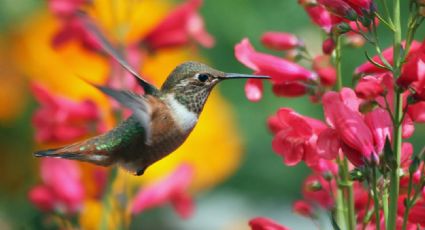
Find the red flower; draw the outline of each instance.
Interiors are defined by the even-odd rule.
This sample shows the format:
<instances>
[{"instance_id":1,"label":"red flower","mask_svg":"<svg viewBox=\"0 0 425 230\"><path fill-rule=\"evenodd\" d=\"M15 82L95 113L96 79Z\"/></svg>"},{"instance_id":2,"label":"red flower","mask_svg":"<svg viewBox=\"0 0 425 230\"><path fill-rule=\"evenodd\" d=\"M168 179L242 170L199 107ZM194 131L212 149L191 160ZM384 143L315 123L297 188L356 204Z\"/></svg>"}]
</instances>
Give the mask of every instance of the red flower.
<instances>
[{"instance_id":1,"label":"red flower","mask_svg":"<svg viewBox=\"0 0 425 230\"><path fill-rule=\"evenodd\" d=\"M263 217L257 217L250 220L249 223L251 230L288 230L290 229L277 223L271 219Z\"/></svg>"},{"instance_id":2,"label":"red flower","mask_svg":"<svg viewBox=\"0 0 425 230\"><path fill-rule=\"evenodd\" d=\"M263 86L262 81L258 79L248 79L245 86L245 93L247 97L250 101L256 102L260 100L262 98Z\"/></svg>"},{"instance_id":3,"label":"red flower","mask_svg":"<svg viewBox=\"0 0 425 230\"><path fill-rule=\"evenodd\" d=\"M335 19L322 5L314 5L306 4L304 8L307 13L312 21L317 25L323 29L326 33L329 33L334 25L336 24Z\"/></svg>"},{"instance_id":4,"label":"red flower","mask_svg":"<svg viewBox=\"0 0 425 230\"><path fill-rule=\"evenodd\" d=\"M413 121L416 122L421 123L425 122L425 102L423 101L416 103L408 106L408 114Z\"/></svg>"},{"instance_id":5,"label":"red flower","mask_svg":"<svg viewBox=\"0 0 425 230\"><path fill-rule=\"evenodd\" d=\"M332 54L332 53L335 48L335 43L333 39L332 38L328 38L324 40L322 44L322 51L323 53L328 55Z\"/></svg>"},{"instance_id":6,"label":"red flower","mask_svg":"<svg viewBox=\"0 0 425 230\"><path fill-rule=\"evenodd\" d=\"M86 1L87 0L49 0L48 3L49 8L51 12L60 17L69 17L74 15L77 11Z\"/></svg>"},{"instance_id":7,"label":"red flower","mask_svg":"<svg viewBox=\"0 0 425 230\"><path fill-rule=\"evenodd\" d=\"M182 218L187 218L192 215L194 207L193 200L187 192L187 190L192 180L194 172L192 167L187 164L182 164L177 169L164 179L146 187L141 189L133 200L131 209L133 214L137 214L145 210L158 206L170 201L174 208Z\"/></svg>"},{"instance_id":8,"label":"red flower","mask_svg":"<svg viewBox=\"0 0 425 230\"><path fill-rule=\"evenodd\" d=\"M356 95L360 98L368 100L370 100L374 99L379 96L383 93L385 89L381 82L382 82L382 79L380 79L374 76L364 76L366 77L362 77L358 83L355 88Z\"/></svg>"},{"instance_id":9,"label":"red flower","mask_svg":"<svg viewBox=\"0 0 425 230\"><path fill-rule=\"evenodd\" d=\"M302 41L298 39L298 37L294 35L289 33L279 32L267 32L263 34L261 38L261 42L267 47L271 49L278 50L287 50L295 48L304 45Z\"/></svg>"},{"instance_id":10,"label":"red flower","mask_svg":"<svg viewBox=\"0 0 425 230\"><path fill-rule=\"evenodd\" d=\"M41 175L44 185L39 185L31 189L28 195L31 202L43 211L52 211L54 210L65 213L75 213L80 207L84 198L84 189L80 174L80 170L76 162L66 160L50 158L43 158L41 161Z\"/></svg>"},{"instance_id":11,"label":"red flower","mask_svg":"<svg viewBox=\"0 0 425 230\"><path fill-rule=\"evenodd\" d=\"M51 94L47 89L36 83L33 83L31 89L36 99L41 105L41 106L35 113L33 117L33 124L35 127L35 137L37 141L41 143L60 142L69 142L82 137L93 131L99 132L103 131L104 127L103 123L99 122L100 118L100 112L96 105L91 101L87 100L80 102L75 102L65 98ZM95 131L92 129L94 123L97 126Z\"/></svg>"},{"instance_id":12,"label":"red flower","mask_svg":"<svg viewBox=\"0 0 425 230\"><path fill-rule=\"evenodd\" d=\"M335 67L331 64L330 57L327 55L317 55L313 60L313 68L317 73L319 76L321 84L325 86L332 86L335 84L336 80L336 72Z\"/></svg>"},{"instance_id":13,"label":"red flower","mask_svg":"<svg viewBox=\"0 0 425 230\"><path fill-rule=\"evenodd\" d=\"M342 18L346 17L355 13L353 8L343 0L317 0L318 3L322 5L330 12Z\"/></svg>"},{"instance_id":14,"label":"red flower","mask_svg":"<svg viewBox=\"0 0 425 230\"><path fill-rule=\"evenodd\" d=\"M192 38L193 39L205 47L212 47L214 44L214 38L204 29L204 22L201 16L197 12L202 3L202 0L189 0L178 7L168 14L169 15L143 39L142 42L147 44L151 49L156 49L174 47L188 44Z\"/></svg>"},{"instance_id":15,"label":"red flower","mask_svg":"<svg viewBox=\"0 0 425 230\"><path fill-rule=\"evenodd\" d=\"M304 82L307 81L317 79L317 74L293 62L271 55L258 52L253 48L248 39L244 38L240 43L235 46L235 55L237 60L253 70L256 74L272 76L273 89L276 94L286 96L284 95L296 96L304 94L307 90ZM285 90L279 88L284 86ZM287 90L290 93L286 93ZM252 81L248 83L253 83Z\"/></svg>"},{"instance_id":16,"label":"red flower","mask_svg":"<svg viewBox=\"0 0 425 230\"><path fill-rule=\"evenodd\" d=\"M298 214L302 216L304 216L310 218L314 216L314 212L313 208L310 204L303 200L299 200L295 202L294 201L293 208L293 212Z\"/></svg>"},{"instance_id":17,"label":"red flower","mask_svg":"<svg viewBox=\"0 0 425 230\"><path fill-rule=\"evenodd\" d=\"M287 108L280 108L276 116L282 128L276 133L272 143L273 150L278 154L284 157L284 163L289 166L297 165L302 160L306 161L306 165L312 165L316 163L318 158L315 148L315 143L317 138L317 134L325 127L323 123L314 119L301 116L292 110Z\"/></svg>"}]
</instances>

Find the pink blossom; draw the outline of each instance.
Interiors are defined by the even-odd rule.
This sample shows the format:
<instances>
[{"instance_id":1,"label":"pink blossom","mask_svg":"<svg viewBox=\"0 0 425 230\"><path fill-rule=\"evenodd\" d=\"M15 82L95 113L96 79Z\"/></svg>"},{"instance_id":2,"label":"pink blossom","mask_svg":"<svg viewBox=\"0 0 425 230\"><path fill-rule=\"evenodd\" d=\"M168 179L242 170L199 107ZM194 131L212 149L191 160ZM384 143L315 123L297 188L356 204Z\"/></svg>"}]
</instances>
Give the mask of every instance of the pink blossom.
<instances>
[{"instance_id":1,"label":"pink blossom","mask_svg":"<svg viewBox=\"0 0 425 230\"><path fill-rule=\"evenodd\" d=\"M367 74L380 73L387 72L387 70L378 67L368 61L366 62L355 69L355 74L360 74L362 73ZM389 47L382 52L383 57L392 65L393 63L393 48ZM414 41L413 41L410 48L408 57L409 56L420 48L421 44L420 42ZM384 64L382 62L378 55L376 55L371 59L374 61L382 65ZM404 47L405 42L402 43L403 47Z\"/></svg>"},{"instance_id":2,"label":"pink blossom","mask_svg":"<svg viewBox=\"0 0 425 230\"><path fill-rule=\"evenodd\" d=\"M244 38L240 43L235 46L235 55L238 61L239 61L249 68L253 70L258 74L266 75L271 76L273 82L287 82L300 81L311 80L316 78L316 74L293 62L291 62L275 56L258 52L253 48L251 44L247 38Z\"/></svg>"},{"instance_id":3,"label":"pink blossom","mask_svg":"<svg viewBox=\"0 0 425 230\"><path fill-rule=\"evenodd\" d=\"M86 1L87 0L49 0L48 3L49 8L51 12L60 17L68 17L73 16L76 12Z\"/></svg>"},{"instance_id":4,"label":"pink blossom","mask_svg":"<svg viewBox=\"0 0 425 230\"><path fill-rule=\"evenodd\" d=\"M61 20L61 24L60 28L52 38L52 44L53 48L59 48L68 42L74 40L79 42L82 46L84 48L90 51L100 50L101 47L96 38L88 31L86 29L83 24L78 17L72 17L66 18Z\"/></svg>"},{"instance_id":5,"label":"pink blossom","mask_svg":"<svg viewBox=\"0 0 425 230\"><path fill-rule=\"evenodd\" d=\"M54 210L66 213L73 213L77 211L82 204L84 197L84 189L80 174L80 170L76 162L61 159L49 158L43 158L41 161L41 177L44 184L34 187L29 193L29 197L30 201L43 211L52 211Z\"/></svg>"},{"instance_id":6,"label":"pink blossom","mask_svg":"<svg viewBox=\"0 0 425 230\"><path fill-rule=\"evenodd\" d=\"M75 102L60 96L52 95L47 89L36 83L32 83L31 89L36 99L40 104L41 106L35 113L32 120L35 128L35 137L37 141L41 143L62 142L67 142L75 140L84 136L92 132L101 132L104 128L104 124L99 121L101 115L99 110L94 102L87 100L80 102ZM93 123L97 126L95 131L93 129Z\"/></svg>"},{"instance_id":7,"label":"pink blossom","mask_svg":"<svg viewBox=\"0 0 425 230\"><path fill-rule=\"evenodd\" d=\"M408 114L410 117L414 122L423 123L425 122L425 102L423 101L416 103L408 106Z\"/></svg>"},{"instance_id":8,"label":"pink blossom","mask_svg":"<svg viewBox=\"0 0 425 230\"><path fill-rule=\"evenodd\" d=\"M354 9L348 4L345 1L341 0L317 0L317 2L323 6L330 12L338 16L343 18L347 16L348 15L353 14Z\"/></svg>"},{"instance_id":9,"label":"pink blossom","mask_svg":"<svg viewBox=\"0 0 425 230\"><path fill-rule=\"evenodd\" d=\"M373 0L344 0L344 2L348 3L357 13L361 15L363 14L363 10L369 11L371 7Z\"/></svg>"},{"instance_id":10,"label":"pink blossom","mask_svg":"<svg viewBox=\"0 0 425 230\"><path fill-rule=\"evenodd\" d=\"M330 57L331 56L325 55L317 55L313 60L313 70L315 70L319 76L321 84L325 86L333 86L336 82L336 71L335 67L331 64Z\"/></svg>"},{"instance_id":11,"label":"pink blossom","mask_svg":"<svg viewBox=\"0 0 425 230\"><path fill-rule=\"evenodd\" d=\"M302 159L309 165L316 163L318 157L315 151L315 143L317 138L317 134L325 127L324 124L319 121L309 118L304 117L288 108L280 108L276 115L282 128L279 132L276 133L272 143L273 150L278 154L284 157L284 163L289 166L297 165Z\"/></svg>"},{"instance_id":12,"label":"pink blossom","mask_svg":"<svg viewBox=\"0 0 425 230\"><path fill-rule=\"evenodd\" d=\"M286 227L277 223L271 219L263 217L257 217L250 220L249 223L251 230L288 230L290 229Z\"/></svg>"},{"instance_id":13,"label":"pink blossom","mask_svg":"<svg viewBox=\"0 0 425 230\"><path fill-rule=\"evenodd\" d=\"M328 55L332 54L333 50L334 52L335 47L335 43L333 39L332 38L328 38L324 40L322 44L322 51L323 53Z\"/></svg>"},{"instance_id":14,"label":"pink blossom","mask_svg":"<svg viewBox=\"0 0 425 230\"><path fill-rule=\"evenodd\" d=\"M297 97L305 95L308 91L306 84L304 84L296 82L284 82L280 83L276 83L272 85L272 90L276 96L287 97Z\"/></svg>"},{"instance_id":15,"label":"pink blossom","mask_svg":"<svg viewBox=\"0 0 425 230\"><path fill-rule=\"evenodd\" d=\"M140 190L137 194L133 201L131 210L133 214L138 214L148 209L162 205L168 202L172 204L177 213L183 218L187 218L192 215L194 207L193 201L187 192L189 186L192 180L194 174L193 167L187 164L182 164L173 172L165 178Z\"/></svg>"},{"instance_id":16,"label":"pink blossom","mask_svg":"<svg viewBox=\"0 0 425 230\"><path fill-rule=\"evenodd\" d=\"M261 38L261 42L267 47L271 49L278 50L287 50L295 48L304 45L302 41L298 39L298 37L293 34L281 32L267 32L263 34Z\"/></svg>"},{"instance_id":17,"label":"pink blossom","mask_svg":"<svg viewBox=\"0 0 425 230\"><path fill-rule=\"evenodd\" d=\"M306 4L304 8L307 13L312 21L317 25L323 29L326 33L329 33L334 25L336 24L334 20L334 17L321 5L314 5Z\"/></svg>"},{"instance_id":18,"label":"pink blossom","mask_svg":"<svg viewBox=\"0 0 425 230\"><path fill-rule=\"evenodd\" d=\"M250 101L256 102L260 100L262 96L263 89L263 85L261 80L257 79L248 79L246 84L245 87L245 93L247 97Z\"/></svg>"},{"instance_id":19,"label":"pink blossom","mask_svg":"<svg viewBox=\"0 0 425 230\"><path fill-rule=\"evenodd\" d=\"M214 45L214 38L205 30L204 22L201 16L196 12L202 4L202 0L188 0L188 1L179 6L167 15L167 17L161 22L141 41L147 44L150 48L156 50L156 49L180 46L185 45L190 42L190 39L193 39L202 45L202 46L210 48Z\"/></svg>"},{"instance_id":20,"label":"pink blossom","mask_svg":"<svg viewBox=\"0 0 425 230\"><path fill-rule=\"evenodd\" d=\"M326 120L330 127L319 135L317 143L318 153L321 157L328 159L334 159L338 153L338 145L342 151L354 165L359 166L363 164L365 159L370 160L378 160L377 154L382 151L386 138L392 136L392 120L384 109L376 109L363 116L358 110L360 102L352 90L348 88L343 88L340 93L332 92L327 92L323 97L323 103Z\"/></svg>"},{"instance_id":21,"label":"pink blossom","mask_svg":"<svg viewBox=\"0 0 425 230\"><path fill-rule=\"evenodd\" d=\"M294 201L293 208L293 212L298 214L302 216L308 217L310 218L314 216L314 212L313 208L310 204L303 200L299 200L295 202Z\"/></svg>"},{"instance_id":22,"label":"pink blossom","mask_svg":"<svg viewBox=\"0 0 425 230\"><path fill-rule=\"evenodd\" d=\"M380 79L374 76L366 76L361 78L355 88L356 95L360 98L368 100L371 100L383 94L385 89L381 82L382 82L382 79Z\"/></svg>"}]
</instances>

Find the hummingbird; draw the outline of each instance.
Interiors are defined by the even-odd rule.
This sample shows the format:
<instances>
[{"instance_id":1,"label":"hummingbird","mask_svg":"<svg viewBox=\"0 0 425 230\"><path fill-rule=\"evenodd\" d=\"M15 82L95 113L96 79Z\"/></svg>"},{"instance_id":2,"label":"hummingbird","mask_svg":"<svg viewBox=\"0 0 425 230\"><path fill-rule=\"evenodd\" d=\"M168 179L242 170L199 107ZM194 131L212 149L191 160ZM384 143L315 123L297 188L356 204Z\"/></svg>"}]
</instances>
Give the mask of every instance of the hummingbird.
<instances>
[{"instance_id":1,"label":"hummingbird","mask_svg":"<svg viewBox=\"0 0 425 230\"><path fill-rule=\"evenodd\" d=\"M171 153L184 143L195 126L212 89L220 82L230 79L252 78L257 79L268 79L268 76L262 76L222 72L199 62L190 61L180 64L170 73L160 89L157 88L145 80L133 69L93 23L83 18L85 26L96 38L102 48L136 79L139 85L143 88L145 93L142 95L126 90L115 89L100 85L92 84L96 88L132 111L131 116L106 133L66 146L54 149L42 150L34 153L34 157L53 157L87 162L106 167L114 165L118 165L136 176L142 175L149 166Z\"/></svg>"}]
</instances>

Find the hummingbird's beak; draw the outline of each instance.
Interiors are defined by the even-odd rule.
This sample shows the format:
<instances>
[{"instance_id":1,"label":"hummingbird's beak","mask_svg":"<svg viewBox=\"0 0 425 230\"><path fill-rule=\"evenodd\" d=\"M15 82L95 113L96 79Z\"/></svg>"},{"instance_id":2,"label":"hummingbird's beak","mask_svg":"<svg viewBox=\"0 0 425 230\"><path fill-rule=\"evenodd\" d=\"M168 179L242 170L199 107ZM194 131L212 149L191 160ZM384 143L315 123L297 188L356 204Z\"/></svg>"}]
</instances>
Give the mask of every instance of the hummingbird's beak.
<instances>
[{"instance_id":1,"label":"hummingbird's beak","mask_svg":"<svg viewBox=\"0 0 425 230\"><path fill-rule=\"evenodd\" d=\"M240 79L244 78L259 79L268 79L272 78L268 76L254 75L245 74L233 73L225 73L224 77L220 78L223 80L230 79Z\"/></svg>"}]
</instances>

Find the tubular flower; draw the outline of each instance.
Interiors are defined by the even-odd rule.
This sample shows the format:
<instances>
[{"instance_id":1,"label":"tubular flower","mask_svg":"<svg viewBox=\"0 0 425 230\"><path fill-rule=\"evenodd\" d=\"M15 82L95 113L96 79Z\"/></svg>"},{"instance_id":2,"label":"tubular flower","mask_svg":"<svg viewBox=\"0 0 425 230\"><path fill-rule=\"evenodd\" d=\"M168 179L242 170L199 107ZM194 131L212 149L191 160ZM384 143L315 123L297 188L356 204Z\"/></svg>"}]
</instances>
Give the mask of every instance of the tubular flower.
<instances>
[{"instance_id":1,"label":"tubular flower","mask_svg":"<svg viewBox=\"0 0 425 230\"><path fill-rule=\"evenodd\" d=\"M73 213L77 212L82 204L84 197L84 190L78 165L75 162L66 160L50 158L45 158L41 160L41 176L43 183L42 185L38 185L31 189L28 195L31 202L43 211L58 211L62 213Z\"/></svg>"},{"instance_id":2,"label":"tubular flower","mask_svg":"<svg viewBox=\"0 0 425 230\"><path fill-rule=\"evenodd\" d=\"M75 140L93 132L95 133L104 131L104 124L100 122L101 118L100 112L95 103L89 100L77 102L58 96L52 94L40 85L34 83L31 88L37 101L42 105L35 113L33 117L33 123L35 127L35 137L37 141L41 143L60 142L67 142ZM93 129L93 124L96 127Z\"/></svg>"},{"instance_id":3,"label":"tubular flower","mask_svg":"<svg viewBox=\"0 0 425 230\"><path fill-rule=\"evenodd\" d=\"M331 128L323 132L319 137L318 144L319 154L325 155L327 159L332 159L337 155L338 144L343 151L354 165L358 166L363 164L364 159L371 160L378 160L377 154L381 152L385 142L386 137L391 137L392 127L392 123L390 118L386 111L382 109L377 109L363 116L358 111L360 102L351 89L343 88L340 93L330 92L326 93L323 98L324 111L327 122Z\"/></svg>"},{"instance_id":4,"label":"tubular flower","mask_svg":"<svg viewBox=\"0 0 425 230\"><path fill-rule=\"evenodd\" d=\"M151 49L156 50L162 48L166 48L179 46L188 44L192 38L193 39L203 46L209 48L214 45L214 38L204 29L204 22L201 16L197 12L202 3L202 0L189 0L178 7L173 11L169 13L165 19L161 22L150 32L142 39L142 43L146 44Z\"/></svg>"},{"instance_id":5,"label":"tubular flower","mask_svg":"<svg viewBox=\"0 0 425 230\"><path fill-rule=\"evenodd\" d=\"M304 8L307 13L312 21L317 25L323 29L326 33L329 33L334 25L336 24L334 20L334 17L321 5L314 5L306 4Z\"/></svg>"},{"instance_id":6,"label":"tubular flower","mask_svg":"<svg viewBox=\"0 0 425 230\"><path fill-rule=\"evenodd\" d=\"M187 218L192 215L194 207L193 201L187 192L187 190L192 180L194 172L192 167L187 164L182 164L173 172L167 177L159 181L155 184L153 184L141 189L133 200L131 209L133 214L138 214L145 210L162 205L167 202L171 202L174 208L182 218Z\"/></svg>"},{"instance_id":7,"label":"tubular flower","mask_svg":"<svg viewBox=\"0 0 425 230\"><path fill-rule=\"evenodd\" d=\"M245 93L248 99L249 100L254 102L259 101L262 97L263 87L262 80L256 79L248 79L245 86Z\"/></svg>"},{"instance_id":8,"label":"tubular flower","mask_svg":"<svg viewBox=\"0 0 425 230\"><path fill-rule=\"evenodd\" d=\"M371 100L374 99L379 96L383 93L385 89L381 82L382 80L374 76L364 76L366 77L362 77L358 83L355 88L356 95L360 98L367 100Z\"/></svg>"},{"instance_id":9,"label":"tubular flower","mask_svg":"<svg viewBox=\"0 0 425 230\"><path fill-rule=\"evenodd\" d=\"M296 96L304 94L307 90L306 86L303 82L316 79L317 74L293 62L271 55L258 52L254 49L248 39L244 38L240 43L235 46L235 55L238 61L239 61L259 75L267 75L272 77L273 89L276 94L282 96L290 95ZM286 90L280 90L282 86ZM252 80L249 84L253 84ZM257 87L258 90L261 87Z\"/></svg>"},{"instance_id":10,"label":"tubular flower","mask_svg":"<svg viewBox=\"0 0 425 230\"><path fill-rule=\"evenodd\" d=\"M293 208L293 212L302 216L304 216L310 218L314 216L314 211L312 205L307 202L303 200L299 200L295 202L294 201Z\"/></svg>"},{"instance_id":11,"label":"tubular flower","mask_svg":"<svg viewBox=\"0 0 425 230\"><path fill-rule=\"evenodd\" d=\"M408 114L412 120L412 121L420 123L424 123L425 121L425 102L423 101L416 103L408 106Z\"/></svg>"},{"instance_id":12,"label":"tubular flower","mask_svg":"<svg viewBox=\"0 0 425 230\"><path fill-rule=\"evenodd\" d=\"M286 165L291 166L298 164L301 160L305 161L308 166L317 163L318 157L315 150L315 144L318 133L326 126L321 122L314 119L305 117L300 115L288 108L280 108L276 116L281 128L276 134L272 142L273 150L278 154L284 157L284 162ZM271 121L276 120L273 117Z\"/></svg>"},{"instance_id":13,"label":"tubular flower","mask_svg":"<svg viewBox=\"0 0 425 230\"><path fill-rule=\"evenodd\" d=\"M251 228L251 230L288 230L290 229L277 223L273 220L268 218L262 217L257 217L255 218L254 218L249 221L249 225Z\"/></svg>"},{"instance_id":14,"label":"tubular flower","mask_svg":"<svg viewBox=\"0 0 425 230\"><path fill-rule=\"evenodd\" d=\"M261 38L261 42L267 47L271 49L278 50L287 50L295 48L303 45L303 43L298 37L293 34L281 32L267 32L263 34Z\"/></svg>"},{"instance_id":15,"label":"tubular flower","mask_svg":"<svg viewBox=\"0 0 425 230\"><path fill-rule=\"evenodd\" d=\"M322 5L330 12L340 17L351 17L349 16L354 14L353 13L355 14L354 10L349 4L342 0L317 0L318 3Z\"/></svg>"},{"instance_id":16,"label":"tubular flower","mask_svg":"<svg viewBox=\"0 0 425 230\"><path fill-rule=\"evenodd\" d=\"M335 67L331 64L330 57L326 55L319 55L314 58L313 63L313 70L315 70L319 76L321 84L325 86L332 86L335 84L336 80L336 72Z\"/></svg>"}]
</instances>

